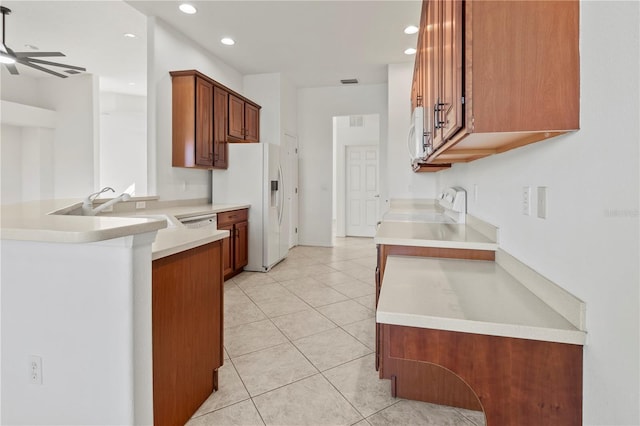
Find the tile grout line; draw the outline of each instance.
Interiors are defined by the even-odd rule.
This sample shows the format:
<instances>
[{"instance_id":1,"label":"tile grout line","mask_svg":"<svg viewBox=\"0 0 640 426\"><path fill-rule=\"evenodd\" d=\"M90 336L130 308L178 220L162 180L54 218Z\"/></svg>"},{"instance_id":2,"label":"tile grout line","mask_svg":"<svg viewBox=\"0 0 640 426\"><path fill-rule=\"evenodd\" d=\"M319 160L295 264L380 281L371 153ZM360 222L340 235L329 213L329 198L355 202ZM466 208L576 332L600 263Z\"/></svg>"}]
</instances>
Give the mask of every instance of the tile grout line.
<instances>
[{"instance_id":1,"label":"tile grout line","mask_svg":"<svg viewBox=\"0 0 640 426\"><path fill-rule=\"evenodd\" d=\"M371 294L359 295L352 297L339 291L324 282L309 275L304 275L296 278L280 281L272 276L273 282L268 284L273 284L277 283L289 293L303 302L309 308L304 310L275 316L269 316L241 285L234 281L234 285L252 302L266 318L256 321L252 321L242 324L236 324L239 326L267 320L285 337L286 342L281 343L264 348L234 357L229 354L229 359L251 401L264 424L266 423L255 402L254 398L290 385L320 374L359 415L361 418L358 422L364 421L368 423L366 419L398 403L403 400L397 401L390 405L366 417L354 406L351 402L327 377L324 373L349 363L371 355L373 351L367 344L345 329L344 327L366 320L375 320L375 316L354 321L340 325L336 323L317 309L346 301L353 301L367 310L371 311L370 307L354 299L367 297ZM237 370L233 359L235 358L275 347L289 343L317 372L253 396L249 392L244 381ZM367 348L370 352L321 371L296 345L294 341L313 336L323 332L329 331L335 329L336 327ZM306 310L315 312L335 326L329 329L303 336L293 340L281 329L277 326L273 320L280 317L306 311ZM281 283L285 281L291 281L304 279L310 278L318 282L321 286L332 289L337 292L344 295L347 299L346 300L333 302L325 305L313 306ZM362 283L366 285L371 285L371 283L364 281L357 277L347 274L355 283ZM328 267L336 272L345 273L320 262L316 265L323 265ZM212 412L237 404L237 403L218 408ZM348 282L335 284L348 284ZM361 265L365 269L365 265ZM374 271L370 271L372 275ZM460 412L460 416L464 417Z\"/></svg>"}]
</instances>

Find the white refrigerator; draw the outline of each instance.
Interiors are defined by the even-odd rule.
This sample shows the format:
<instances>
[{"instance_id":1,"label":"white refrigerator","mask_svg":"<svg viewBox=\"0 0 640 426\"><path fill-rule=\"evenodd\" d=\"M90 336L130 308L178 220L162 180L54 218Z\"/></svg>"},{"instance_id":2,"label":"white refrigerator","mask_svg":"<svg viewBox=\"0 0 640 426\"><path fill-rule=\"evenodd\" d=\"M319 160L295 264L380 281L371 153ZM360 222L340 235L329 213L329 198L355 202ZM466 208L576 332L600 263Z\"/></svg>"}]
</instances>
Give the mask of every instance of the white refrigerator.
<instances>
[{"instance_id":1,"label":"white refrigerator","mask_svg":"<svg viewBox=\"0 0 640 426\"><path fill-rule=\"evenodd\" d=\"M287 180L286 159L286 150L281 150L279 145L264 143L228 143L228 170L212 170L212 199L214 204L250 204L249 213L249 259L245 270L266 272L287 256L289 248L289 184Z\"/></svg>"}]
</instances>

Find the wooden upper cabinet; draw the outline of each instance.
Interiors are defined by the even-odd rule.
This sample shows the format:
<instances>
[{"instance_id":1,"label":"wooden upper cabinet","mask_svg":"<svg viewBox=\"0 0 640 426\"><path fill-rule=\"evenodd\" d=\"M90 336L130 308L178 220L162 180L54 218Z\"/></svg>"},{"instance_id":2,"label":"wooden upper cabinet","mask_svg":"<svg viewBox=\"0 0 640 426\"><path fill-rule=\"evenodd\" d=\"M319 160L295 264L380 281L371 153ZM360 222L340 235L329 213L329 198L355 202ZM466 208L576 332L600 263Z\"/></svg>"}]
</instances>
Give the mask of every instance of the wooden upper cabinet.
<instances>
[{"instance_id":1,"label":"wooden upper cabinet","mask_svg":"<svg viewBox=\"0 0 640 426\"><path fill-rule=\"evenodd\" d=\"M420 32L425 54L416 59L420 64L420 75L414 75L414 83L424 81L425 132L431 132L434 150L425 163L433 165L470 161L579 129L579 0L537 1L494 1L424 0Z\"/></svg>"},{"instance_id":2,"label":"wooden upper cabinet","mask_svg":"<svg viewBox=\"0 0 640 426\"><path fill-rule=\"evenodd\" d=\"M203 79L196 77L196 117L195 121L196 137L196 147L195 152L197 166L212 166L213 160L213 85Z\"/></svg>"},{"instance_id":3,"label":"wooden upper cabinet","mask_svg":"<svg viewBox=\"0 0 640 426\"><path fill-rule=\"evenodd\" d=\"M259 142L259 116L260 106L243 97L199 72L194 70L169 72L172 78L172 166L179 167L211 169L216 168L226 169L228 165L228 141Z\"/></svg>"},{"instance_id":4,"label":"wooden upper cabinet","mask_svg":"<svg viewBox=\"0 0 640 426\"><path fill-rule=\"evenodd\" d=\"M229 124L228 131L229 141L234 142L259 142L259 117L260 107L241 97L229 95Z\"/></svg>"},{"instance_id":5,"label":"wooden upper cabinet","mask_svg":"<svg viewBox=\"0 0 640 426\"><path fill-rule=\"evenodd\" d=\"M434 148L438 147L453 136L463 125L462 114L463 105L462 100L462 13L463 5L461 1L438 0L440 8L438 11L445 25L440 26L441 30L439 33L440 41L437 52L440 63L438 64L440 73L439 80L439 91L437 95L437 102L434 106L434 116L438 122L434 134Z\"/></svg>"},{"instance_id":6,"label":"wooden upper cabinet","mask_svg":"<svg viewBox=\"0 0 640 426\"><path fill-rule=\"evenodd\" d=\"M213 92L213 106L214 114L213 137L213 147L214 155L213 166L217 168L227 169L228 164L227 133L228 111L227 105L229 96L228 92L221 88L214 85Z\"/></svg>"},{"instance_id":7,"label":"wooden upper cabinet","mask_svg":"<svg viewBox=\"0 0 640 426\"><path fill-rule=\"evenodd\" d=\"M245 125L245 104L242 99L233 95L229 95L229 114L228 119L229 123L228 130L228 135L240 139L244 139Z\"/></svg>"},{"instance_id":8,"label":"wooden upper cabinet","mask_svg":"<svg viewBox=\"0 0 640 426\"><path fill-rule=\"evenodd\" d=\"M245 102L245 142L259 142L259 113L260 109L254 105Z\"/></svg>"}]
</instances>

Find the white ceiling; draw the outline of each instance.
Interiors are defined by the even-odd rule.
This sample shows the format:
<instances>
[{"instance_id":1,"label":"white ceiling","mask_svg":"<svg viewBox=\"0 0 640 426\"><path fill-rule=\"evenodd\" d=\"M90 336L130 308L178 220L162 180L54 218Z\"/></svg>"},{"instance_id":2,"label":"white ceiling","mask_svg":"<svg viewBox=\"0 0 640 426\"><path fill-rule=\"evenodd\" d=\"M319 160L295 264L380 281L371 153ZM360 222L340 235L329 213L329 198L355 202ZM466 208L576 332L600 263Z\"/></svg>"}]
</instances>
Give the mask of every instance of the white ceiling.
<instances>
[{"instance_id":1,"label":"white ceiling","mask_svg":"<svg viewBox=\"0 0 640 426\"><path fill-rule=\"evenodd\" d=\"M178 11L179 1L14 1L1 2L13 12L7 17L6 42L14 51L26 51L25 44L37 45L40 51L62 51L67 58L51 58L51 60L87 67L87 71L101 76L101 90L140 94L146 93L146 15L155 16L167 22L243 74L283 72L297 87L336 86L341 78L358 78L361 84L386 83L386 64L414 61L402 52L408 47L416 47L417 35L405 35L402 30L409 24L418 25L421 1L378 0L374 1L190 1L198 10L197 15L186 15ZM38 71L31 72L18 64L21 73L40 78L57 78ZM236 39L235 46L224 46L218 41L226 35ZM128 32L136 34L138 38L130 39L122 36Z\"/></svg>"},{"instance_id":2,"label":"white ceiling","mask_svg":"<svg viewBox=\"0 0 640 426\"><path fill-rule=\"evenodd\" d=\"M143 95L146 94L146 17L122 1L9 1L3 0L2 5L12 10L11 14L6 17L6 44L15 51L32 51L25 44L37 46L39 51L61 51L66 57L41 58L47 60L85 67L89 73L100 75L100 90ZM17 64L20 74L36 78L59 78L42 72ZM18 76L10 75L3 69L3 84ZM128 32L133 33L138 36L133 39L122 36ZM49 67L57 71L63 71L64 69Z\"/></svg>"}]
</instances>

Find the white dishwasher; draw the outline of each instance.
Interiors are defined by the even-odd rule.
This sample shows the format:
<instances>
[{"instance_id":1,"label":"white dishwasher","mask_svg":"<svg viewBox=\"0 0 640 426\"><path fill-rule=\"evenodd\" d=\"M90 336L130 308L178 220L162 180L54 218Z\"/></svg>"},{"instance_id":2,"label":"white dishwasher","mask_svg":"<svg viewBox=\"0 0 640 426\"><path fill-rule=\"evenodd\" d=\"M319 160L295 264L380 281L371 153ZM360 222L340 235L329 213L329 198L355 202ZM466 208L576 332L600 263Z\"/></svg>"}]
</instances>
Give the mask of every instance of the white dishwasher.
<instances>
[{"instance_id":1,"label":"white dishwasher","mask_svg":"<svg viewBox=\"0 0 640 426\"><path fill-rule=\"evenodd\" d=\"M177 219L186 227L192 229L206 228L210 228L217 229L217 213L209 213L193 216L181 217Z\"/></svg>"}]
</instances>

